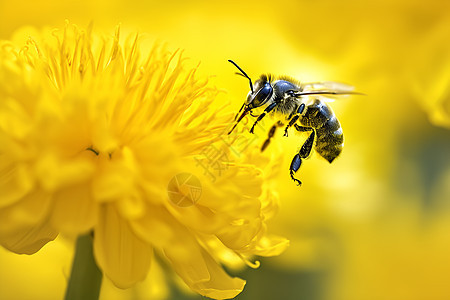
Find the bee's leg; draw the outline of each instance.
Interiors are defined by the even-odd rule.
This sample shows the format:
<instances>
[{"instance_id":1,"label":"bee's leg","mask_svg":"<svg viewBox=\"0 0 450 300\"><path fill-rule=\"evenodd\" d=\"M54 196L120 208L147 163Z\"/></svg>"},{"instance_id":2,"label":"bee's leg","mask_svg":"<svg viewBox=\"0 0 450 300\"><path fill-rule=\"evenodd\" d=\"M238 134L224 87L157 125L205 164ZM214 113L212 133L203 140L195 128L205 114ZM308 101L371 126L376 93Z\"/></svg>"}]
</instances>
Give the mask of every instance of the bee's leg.
<instances>
[{"instance_id":1,"label":"bee's leg","mask_svg":"<svg viewBox=\"0 0 450 300\"><path fill-rule=\"evenodd\" d=\"M290 166L290 175L293 181L297 183L298 187L299 186L303 183L302 182L294 177L294 173L297 172L301 165L302 161L299 155L300 154L296 154L293 159Z\"/></svg>"},{"instance_id":2,"label":"bee's leg","mask_svg":"<svg viewBox=\"0 0 450 300\"><path fill-rule=\"evenodd\" d=\"M263 119L265 115L273 110L278 104L279 103L275 102L271 104L264 110L264 112L260 115L259 115L257 119L253 125L250 130L250 133L254 133L254 129L257 123Z\"/></svg>"},{"instance_id":3,"label":"bee's leg","mask_svg":"<svg viewBox=\"0 0 450 300\"><path fill-rule=\"evenodd\" d=\"M267 148L270 143L271 138L274 136L277 127L280 127L284 125L281 121L277 121L271 128L269 131L268 137L267 138L263 144L262 149L261 147L261 152L262 152Z\"/></svg>"},{"instance_id":4,"label":"bee's leg","mask_svg":"<svg viewBox=\"0 0 450 300\"><path fill-rule=\"evenodd\" d=\"M296 130L300 132L311 131L314 129L310 127L301 126L297 124L294 125L294 126Z\"/></svg>"},{"instance_id":5,"label":"bee's leg","mask_svg":"<svg viewBox=\"0 0 450 300\"><path fill-rule=\"evenodd\" d=\"M315 135L315 131L313 128L307 127L303 127L305 131L309 131L310 130L312 131L305 142L302 146L299 152L300 157L303 158L307 158L310 154L312 150L314 143Z\"/></svg>"},{"instance_id":6,"label":"bee's leg","mask_svg":"<svg viewBox=\"0 0 450 300\"><path fill-rule=\"evenodd\" d=\"M287 126L286 125L284 136L288 137L288 129L295 124L304 110L305 106L305 105L303 102L298 108L296 114L290 118L290 120Z\"/></svg>"},{"instance_id":7,"label":"bee's leg","mask_svg":"<svg viewBox=\"0 0 450 300\"><path fill-rule=\"evenodd\" d=\"M302 161L302 159L306 159L310 154L312 150L314 143L315 136L315 132L312 128L308 127L305 127L297 126L305 130L301 130L303 131L307 131L312 130L312 132L302 146L299 152L294 157L291 163L290 168L290 175L293 180L298 184L296 185L302 185L301 181L295 178L294 175L299 169L301 165Z\"/></svg>"},{"instance_id":8,"label":"bee's leg","mask_svg":"<svg viewBox=\"0 0 450 300\"><path fill-rule=\"evenodd\" d=\"M288 129L298 120L299 116L300 115L295 115L294 117L290 119L290 121L286 127L285 129L284 136L287 137L288 135Z\"/></svg>"}]
</instances>

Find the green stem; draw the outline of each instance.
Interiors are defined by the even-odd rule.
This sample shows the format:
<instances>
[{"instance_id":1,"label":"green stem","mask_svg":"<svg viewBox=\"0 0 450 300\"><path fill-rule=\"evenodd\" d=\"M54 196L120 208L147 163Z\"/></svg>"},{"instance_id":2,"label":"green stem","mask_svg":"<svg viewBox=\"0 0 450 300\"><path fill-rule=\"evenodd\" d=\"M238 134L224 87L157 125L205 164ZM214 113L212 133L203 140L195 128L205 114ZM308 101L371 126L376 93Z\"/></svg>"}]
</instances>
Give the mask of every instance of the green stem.
<instances>
[{"instance_id":1,"label":"green stem","mask_svg":"<svg viewBox=\"0 0 450 300\"><path fill-rule=\"evenodd\" d=\"M90 233L78 237L76 244L76 250L73 262L72 269L65 296L65 300L97 300L99 297L102 278L102 274L95 261L93 254L93 244L92 246L93 239Z\"/></svg>"}]
</instances>

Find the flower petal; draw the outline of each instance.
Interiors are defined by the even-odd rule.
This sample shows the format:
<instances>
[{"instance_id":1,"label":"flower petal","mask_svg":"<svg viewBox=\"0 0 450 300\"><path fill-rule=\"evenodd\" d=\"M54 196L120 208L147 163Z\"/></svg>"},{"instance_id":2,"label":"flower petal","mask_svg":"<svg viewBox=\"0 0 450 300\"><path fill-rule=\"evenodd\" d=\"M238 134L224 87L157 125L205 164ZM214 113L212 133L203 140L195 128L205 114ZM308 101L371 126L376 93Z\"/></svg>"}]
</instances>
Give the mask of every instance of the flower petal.
<instances>
[{"instance_id":1,"label":"flower petal","mask_svg":"<svg viewBox=\"0 0 450 300\"><path fill-rule=\"evenodd\" d=\"M162 250L171 263L175 271L191 289L205 296L219 299L232 298L241 292L245 284L244 280L237 278L231 278L211 256L208 252L203 249L190 231L173 219L171 223L172 231L176 231L176 239L173 239L169 245Z\"/></svg>"},{"instance_id":2,"label":"flower petal","mask_svg":"<svg viewBox=\"0 0 450 300\"><path fill-rule=\"evenodd\" d=\"M19 236L21 231L25 230L25 231L34 226L40 226L37 224L45 222L50 208L51 198L49 194L41 190L34 190L12 205L0 209L0 237L18 234Z\"/></svg>"},{"instance_id":3,"label":"flower petal","mask_svg":"<svg viewBox=\"0 0 450 300\"><path fill-rule=\"evenodd\" d=\"M131 229L127 221L121 218L113 204L106 204L101 207L97 225L95 229L94 244L94 251L96 259L100 267L118 288L127 288L139 281L144 280L149 269L152 257L152 247L137 237Z\"/></svg>"},{"instance_id":4,"label":"flower petal","mask_svg":"<svg viewBox=\"0 0 450 300\"><path fill-rule=\"evenodd\" d=\"M241 250L248 246L252 241L258 234L261 228L262 224L261 219L257 218L257 219L242 220L238 220L233 224L228 227L223 231L215 235L228 247L235 250Z\"/></svg>"},{"instance_id":5,"label":"flower petal","mask_svg":"<svg viewBox=\"0 0 450 300\"><path fill-rule=\"evenodd\" d=\"M202 254L202 250L193 237L190 237L190 233L186 231L186 236L178 236L178 241L174 241L174 244L170 245L164 249L164 253L171 263L176 273L184 280L186 284L192 288L193 285L211 280L210 273Z\"/></svg>"},{"instance_id":6,"label":"flower petal","mask_svg":"<svg viewBox=\"0 0 450 300\"><path fill-rule=\"evenodd\" d=\"M259 216L261 211L261 201L258 199L262 192L261 185L262 183L261 172L255 168L249 167L245 168L241 167L235 167L227 179L224 175L219 179L215 185L206 186L202 191L202 195L198 202L198 204L208 207L214 211L229 212L236 218L253 218ZM223 189L219 190L215 187L218 185L223 186Z\"/></svg>"},{"instance_id":7,"label":"flower petal","mask_svg":"<svg viewBox=\"0 0 450 300\"><path fill-rule=\"evenodd\" d=\"M52 191L72 185L77 183L86 181L86 179L90 178L94 170L94 166L92 162L85 157L81 157L70 160L64 160L58 157L54 154L48 153L48 154L40 158L37 163L35 168L36 176L39 180L41 185L47 190Z\"/></svg>"},{"instance_id":8,"label":"flower petal","mask_svg":"<svg viewBox=\"0 0 450 300\"><path fill-rule=\"evenodd\" d=\"M93 201L91 194L91 189L89 184L84 184L72 186L58 191L53 196L54 203L51 218L52 223L55 228L59 228L60 230L70 234L78 234L86 232L94 226L96 221L98 209L98 204Z\"/></svg>"},{"instance_id":9,"label":"flower petal","mask_svg":"<svg viewBox=\"0 0 450 300\"><path fill-rule=\"evenodd\" d=\"M265 235L259 239L255 247L252 251L253 254L261 256L276 256L281 254L289 245L289 240L283 237L275 235Z\"/></svg>"},{"instance_id":10,"label":"flower petal","mask_svg":"<svg viewBox=\"0 0 450 300\"><path fill-rule=\"evenodd\" d=\"M5 161L1 162L0 172L1 176L0 177L0 207L9 205L13 203L28 193L33 187L33 183L28 171L24 164L18 164L5 163Z\"/></svg>"},{"instance_id":11,"label":"flower petal","mask_svg":"<svg viewBox=\"0 0 450 300\"><path fill-rule=\"evenodd\" d=\"M22 229L14 234L6 236L2 236L0 242L2 246L11 251L20 254L33 254L41 249L48 242L53 240L57 237L58 233L47 223L43 223L38 226L30 226Z\"/></svg>"},{"instance_id":12,"label":"flower petal","mask_svg":"<svg viewBox=\"0 0 450 300\"><path fill-rule=\"evenodd\" d=\"M206 233L213 233L217 232L220 228L224 228L231 222L233 218L226 214L211 210L210 208L197 204L187 207L182 207L174 205L170 201L166 206L172 215L186 226L195 230ZM209 226L205 226L206 223Z\"/></svg>"},{"instance_id":13,"label":"flower petal","mask_svg":"<svg viewBox=\"0 0 450 300\"><path fill-rule=\"evenodd\" d=\"M171 244L176 238L175 236L176 232L173 228L173 223L177 222L163 207L159 206L148 205L147 207L145 216L137 219L133 219L130 224L134 232L140 237L147 242L158 247L162 248L167 246Z\"/></svg>"},{"instance_id":14,"label":"flower petal","mask_svg":"<svg viewBox=\"0 0 450 300\"><path fill-rule=\"evenodd\" d=\"M209 297L215 299L228 299L233 298L239 294L243 289L246 283L246 281L239 278L229 276L218 263L213 260L213 259L207 252L203 251L202 254L204 262L210 275L210 279L207 281L194 283L190 285L188 284L193 290L204 296Z\"/></svg>"},{"instance_id":15,"label":"flower petal","mask_svg":"<svg viewBox=\"0 0 450 300\"><path fill-rule=\"evenodd\" d=\"M131 197L137 197L136 192L136 174L137 172L135 163L131 157L132 155L129 149L125 149L124 151L115 153L115 158L112 160L103 158L99 161L100 171L93 179L93 193L95 200L103 202L112 201L119 199Z\"/></svg>"}]
</instances>

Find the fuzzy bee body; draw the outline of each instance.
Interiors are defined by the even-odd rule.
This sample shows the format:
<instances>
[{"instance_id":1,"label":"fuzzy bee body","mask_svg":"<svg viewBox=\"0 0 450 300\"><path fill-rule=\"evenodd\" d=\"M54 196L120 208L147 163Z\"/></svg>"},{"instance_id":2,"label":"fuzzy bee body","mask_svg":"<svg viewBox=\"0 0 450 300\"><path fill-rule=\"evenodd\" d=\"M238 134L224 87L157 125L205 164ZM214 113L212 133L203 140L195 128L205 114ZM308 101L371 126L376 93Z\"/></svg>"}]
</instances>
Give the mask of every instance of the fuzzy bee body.
<instances>
[{"instance_id":1,"label":"fuzzy bee body","mask_svg":"<svg viewBox=\"0 0 450 300\"><path fill-rule=\"evenodd\" d=\"M262 145L261 152L266 149L275 133L277 127L284 126L287 122L284 135L288 137L288 129L293 127L300 132L309 132L308 137L292 160L290 167L291 178L300 186L301 182L294 175L300 167L303 159L308 158L313 148L322 157L331 163L339 156L343 148L344 141L342 128L332 109L325 102L324 95L333 96L340 95L359 94L352 92L353 87L341 83L331 82L306 83L302 84L289 77L280 77L272 81L272 75L261 75L254 86L249 76L233 61L229 60L242 72L238 74L249 79L251 90L248 94L247 99L235 117L236 122L229 133L231 133L243 117L248 114L253 115L251 110L261 107L265 108L264 112L260 114L250 130L252 134L256 124L263 119L266 114L273 114L278 115L280 119L269 131L268 137Z\"/></svg>"},{"instance_id":2,"label":"fuzzy bee body","mask_svg":"<svg viewBox=\"0 0 450 300\"><path fill-rule=\"evenodd\" d=\"M287 91L301 91L301 86L291 81L283 80L277 80L273 82L274 95L272 99L268 100L272 103L275 102L279 104L275 108L275 113L279 114L287 120L290 115L294 113L296 108L300 103L299 99L295 97L286 94ZM265 80L262 78L258 80Z\"/></svg>"},{"instance_id":3,"label":"fuzzy bee body","mask_svg":"<svg viewBox=\"0 0 450 300\"><path fill-rule=\"evenodd\" d=\"M311 101L308 97L304 98L286 95L287 91L293 91L302 92L304 89L301 84L297 83L292 79L291 81L283 80L277 80L273 82L274 96L268 103L279 102L274 111L284 117L287 122L303 102L306 106L304 113L299 118L298 122L305 127L310 127L314 129L316 133L316 137L314 149L321 156L331 163L342 151L343 145L343 134L341 126L332 109L325 102L315 98Z\"/></svg>"}]
</instances>

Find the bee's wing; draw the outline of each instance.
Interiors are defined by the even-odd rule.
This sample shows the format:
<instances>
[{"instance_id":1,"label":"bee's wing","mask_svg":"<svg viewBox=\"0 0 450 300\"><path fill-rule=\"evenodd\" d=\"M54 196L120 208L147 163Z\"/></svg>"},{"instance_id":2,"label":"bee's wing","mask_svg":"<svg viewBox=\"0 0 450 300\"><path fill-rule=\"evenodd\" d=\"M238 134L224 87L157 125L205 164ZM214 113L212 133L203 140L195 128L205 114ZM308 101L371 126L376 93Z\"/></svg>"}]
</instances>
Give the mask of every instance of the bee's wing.
<instances>
[{"instance_id":1,"label":"bee's wing","mask_svg":"<svg viewBox=\"0 0 450 300\"><path fill-rule=\"evenodd\" d=\"M301 85L301 91L297 92L296 95L297 97L313 95L320 98L325 101L333 101L339 97L343 97L341 96L356 94L360 95L362 94L354 91L354 87L350 85L338 82L327 81L325 82L319 82L305 83Z\"/></svg>"},{"instance_id":2,"label":"bee's wing","mask_svg":"<svg viewBox=\"0 0 450 300\"><path fill-rule=\"evenodd\" d=\"M354 89L354 87L350 85L338 82L327 81L325 82L318 82L306 83L302 84L302 92L318 92L316 93L325 92L333 92L336 94L344 94L351 93Z\"/></svg>"}]
</instances>

